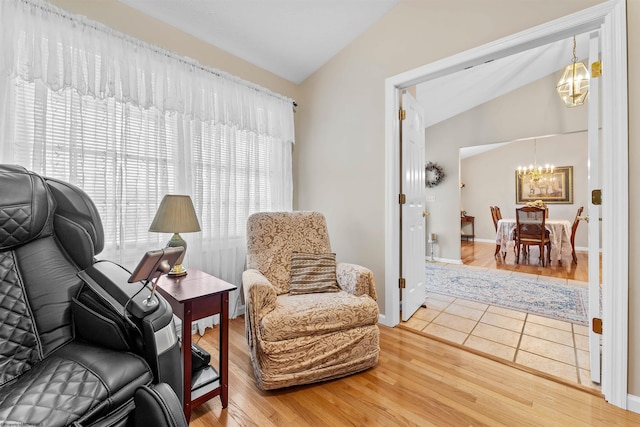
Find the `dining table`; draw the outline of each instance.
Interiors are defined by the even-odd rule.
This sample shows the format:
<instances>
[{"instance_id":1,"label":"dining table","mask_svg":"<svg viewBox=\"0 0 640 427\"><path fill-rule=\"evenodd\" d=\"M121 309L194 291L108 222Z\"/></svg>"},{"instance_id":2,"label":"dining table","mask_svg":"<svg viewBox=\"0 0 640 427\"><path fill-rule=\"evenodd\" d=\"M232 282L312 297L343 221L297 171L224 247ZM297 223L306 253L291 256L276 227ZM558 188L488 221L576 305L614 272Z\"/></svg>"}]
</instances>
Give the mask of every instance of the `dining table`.
<instances>
[{"instance_id":1,"label":"dining table","mask_svg":"<svg viewBox=\"0 0 640 427\"><path fill-rule=\"evenodd\" d=\"M568 220L556 219L545 219L545 227L550 231L551 249L550 259L553 261L560 261L564 258L572 259L571 232L572 223ZM516 218L504 218L497 221L497 227L496 244L500 246L500 251L504 257L509 249L515 247L515 242L513 239L516 226Z\"/></svg>"}]
</instances>

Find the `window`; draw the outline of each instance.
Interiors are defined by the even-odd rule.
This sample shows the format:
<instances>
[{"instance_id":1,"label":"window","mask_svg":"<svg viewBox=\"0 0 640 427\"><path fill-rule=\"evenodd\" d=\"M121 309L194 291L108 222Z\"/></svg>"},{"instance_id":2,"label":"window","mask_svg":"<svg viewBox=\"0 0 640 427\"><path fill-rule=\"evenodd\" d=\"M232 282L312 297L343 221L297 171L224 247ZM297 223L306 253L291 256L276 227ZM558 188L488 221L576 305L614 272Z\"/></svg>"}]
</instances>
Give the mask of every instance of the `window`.
<instances>
[{"instance_id":1,"label":"window","mask_svg":"<svg viewBox=\"0 0 640 427\"><path fill-rule=\"evenodd\" d=\"M44 3L27 1L3 2L0 6L0 25L8 36L0 39L0 49L7 54L0 57L0 93L8 101L0 106L0 162L20 164L36 172L75 184L87 192L99 208L105 231L105 250L101 256L133 267L144 251L163 246L170 236L149 232L148 228L164 193L188 194L192 197L203 232L184 235L190 246L185 262L238 285L244 264L246 219L252 212L268 210L290 210L292 194L291 155L293 140L293 109L291 100L216 70L206 69L186 58L181 58Z\"/></svg>"}]
</instances>

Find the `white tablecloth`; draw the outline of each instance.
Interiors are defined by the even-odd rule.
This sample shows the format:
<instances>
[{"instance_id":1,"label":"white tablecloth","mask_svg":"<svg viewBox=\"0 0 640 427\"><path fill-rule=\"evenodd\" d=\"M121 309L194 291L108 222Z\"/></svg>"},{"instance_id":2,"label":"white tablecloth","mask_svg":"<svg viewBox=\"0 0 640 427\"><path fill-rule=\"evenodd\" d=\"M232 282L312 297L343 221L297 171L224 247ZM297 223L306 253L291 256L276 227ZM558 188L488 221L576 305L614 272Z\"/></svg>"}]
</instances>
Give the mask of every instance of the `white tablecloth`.
<instances>
[{"instance_id":1,"label":"white tablecloth","mask_svg":"<svg viewBox=\"0 0 640 427\"><path fill-rule=\"evenodd\" d=\"M551 246L551 261L558 261L564 258L572 261L571 253L572 251L570 239L572 223L567 220L556 220L546 219L545 226L550 232ZM498 221L497 227L496 244L501 246L501 251L504 255L510 247L514 247L514 241L512 240L513 232L516 226L516 219L505 218Z\"/></svg>"}]
</instances>

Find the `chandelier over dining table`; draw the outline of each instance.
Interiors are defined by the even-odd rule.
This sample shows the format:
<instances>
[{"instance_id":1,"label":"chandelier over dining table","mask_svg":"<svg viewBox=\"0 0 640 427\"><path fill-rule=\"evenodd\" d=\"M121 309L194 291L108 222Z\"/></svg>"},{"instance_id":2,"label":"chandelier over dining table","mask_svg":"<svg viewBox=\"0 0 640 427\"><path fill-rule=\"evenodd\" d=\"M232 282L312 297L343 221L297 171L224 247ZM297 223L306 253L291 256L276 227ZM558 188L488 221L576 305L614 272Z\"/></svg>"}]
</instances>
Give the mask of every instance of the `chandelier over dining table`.
<instances>
[{"instance_id":1,"label":"chandelier over dining table","mask_svg":"<svg viewBox=\"0 0 640 427\"><path fill-rule=\"evenodd\" d=\"M538 187L545 187L551 184L553 180L554 169L554 165L548 163L543 166L537 164L537 140L534 140L534 162L528 166L518 166L517 170L518 178L522 179L523 182Z\"/></svg>"}]
</instances>

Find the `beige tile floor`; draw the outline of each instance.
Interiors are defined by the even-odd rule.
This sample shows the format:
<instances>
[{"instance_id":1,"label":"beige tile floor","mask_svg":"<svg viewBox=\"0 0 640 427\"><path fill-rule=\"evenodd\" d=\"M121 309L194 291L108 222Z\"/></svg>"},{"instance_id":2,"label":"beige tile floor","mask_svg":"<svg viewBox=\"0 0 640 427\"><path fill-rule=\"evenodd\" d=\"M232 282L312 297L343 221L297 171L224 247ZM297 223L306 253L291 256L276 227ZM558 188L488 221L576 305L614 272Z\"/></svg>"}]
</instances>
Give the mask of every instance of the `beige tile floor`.
<instances>
[{"instance_id":1,"label":"beige tile floor","mask_svg":"<svg viewBox=\"0 0 640 427\"><path fill-rule=\"evenodd\" d=\"M591 382L590 377L588 338L588 327L557 320L464 299L432 293L427 295L426 302L427 308L421 308L404 325L461 345L574 382L597 389L599 385Z\"/></svg>"}]
</instances>

